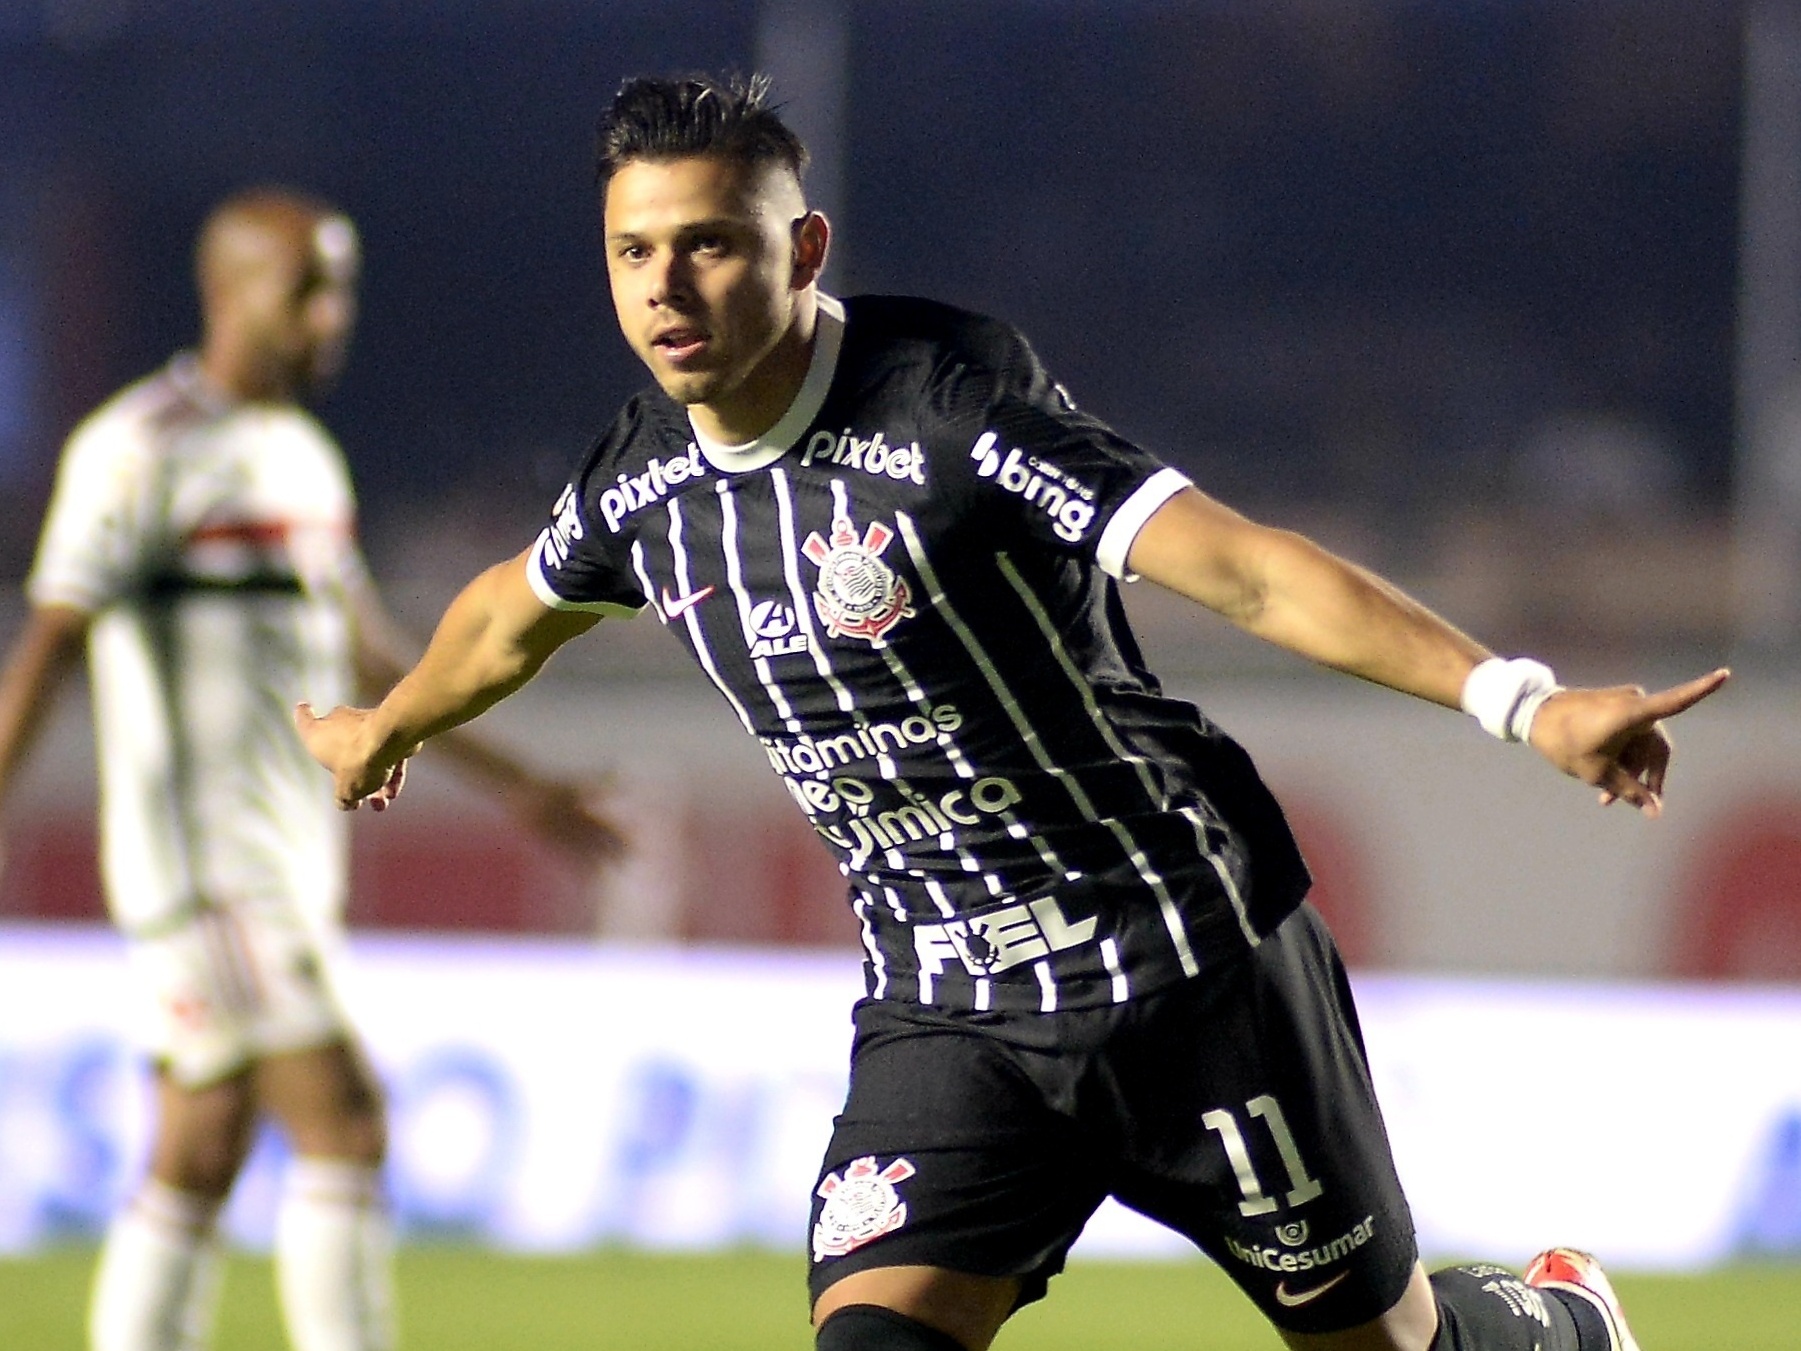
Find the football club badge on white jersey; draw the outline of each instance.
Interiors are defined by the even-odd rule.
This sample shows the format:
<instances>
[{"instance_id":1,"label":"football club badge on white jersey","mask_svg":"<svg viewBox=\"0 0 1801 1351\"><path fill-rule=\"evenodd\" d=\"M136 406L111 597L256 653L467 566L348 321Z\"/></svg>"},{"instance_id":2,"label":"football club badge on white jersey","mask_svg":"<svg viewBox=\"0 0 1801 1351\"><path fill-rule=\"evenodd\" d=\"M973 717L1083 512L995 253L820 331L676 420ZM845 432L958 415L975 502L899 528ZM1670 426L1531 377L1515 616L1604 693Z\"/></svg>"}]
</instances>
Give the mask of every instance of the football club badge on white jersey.
<instances>
[{"instance_id":1,"label":"football club badge on white jersey","mask_svg":"<svg viewBox=\"0 0 1801 1351\"><path fill-rule=\"evenodd\" d=\"M814 1261L842 1256L902 1226L907 1220L907 1207L895 1187L918 1171L908 1160L899 1157L878 1170L874 1156L864 1156L853 1161L842 1173L828 1173L816 1190L825 1202L811 1235Z\"/></svg>"},{"instance_id":2,"label":"football club badge on white jersey","mask_svg":"<svg viewBox=\"0 0 1801 1351\"><path fill-rule=\"evenodd\" d=\"M882 645L883 635L898 622L913 615L910 587L880 557L894 537L893 529L873 521L860 538L847 515L834 518L830 543L812 531L801 550L821 569L814 597L815 608L829 635L863 638L874 646Z\"/></svg>"}]
</instances>

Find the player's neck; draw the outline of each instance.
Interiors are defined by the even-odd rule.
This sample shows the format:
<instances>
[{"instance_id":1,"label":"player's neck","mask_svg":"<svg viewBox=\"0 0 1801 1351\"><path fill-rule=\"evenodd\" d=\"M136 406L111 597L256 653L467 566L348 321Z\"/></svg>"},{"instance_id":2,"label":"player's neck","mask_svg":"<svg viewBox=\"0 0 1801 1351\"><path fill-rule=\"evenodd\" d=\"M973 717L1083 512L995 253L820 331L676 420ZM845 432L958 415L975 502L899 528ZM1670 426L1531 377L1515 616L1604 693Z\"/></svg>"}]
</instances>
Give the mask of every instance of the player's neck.
<instances>
[{"instance_id":1,"label":"player's neck","mask_svg":"<svg viewBox=\"0 0 1801 1351\"><path fill-rule=\"evenodd\" d=\"M752 442L776 425L794 402L804 384L810 368L817 331L817 298L810 293L797 300L793 321L757 366L723 399L689 406L690 420L703 437L722 445L741 445Z\"/></svg>"},{"instance_id":2,"label":"player's neck","mask_svg":"<svg viewBox=\"0 0 1801 1351\"><path fill-rule=\"evenodd\" d=\"M232 343L210 340L203 344L199 354L199 370L207 385L224 397L234 401L275 404L295 402L297 394L291 375L277 364L264 360Z\"/></svg>"}]
</instances>

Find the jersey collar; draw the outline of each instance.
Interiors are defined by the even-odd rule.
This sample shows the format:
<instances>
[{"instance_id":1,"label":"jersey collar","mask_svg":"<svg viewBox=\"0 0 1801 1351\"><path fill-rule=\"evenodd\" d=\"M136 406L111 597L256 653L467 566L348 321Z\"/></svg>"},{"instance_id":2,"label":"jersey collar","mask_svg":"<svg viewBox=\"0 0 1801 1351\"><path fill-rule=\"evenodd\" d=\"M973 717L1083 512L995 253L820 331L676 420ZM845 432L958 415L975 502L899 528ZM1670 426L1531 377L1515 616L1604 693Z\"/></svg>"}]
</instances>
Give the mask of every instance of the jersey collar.
<instances>
[{"instance_id":1,"label":"jersey collar","mask_svg":"<svg viewBox=\"0 0 1801 1351\"><path fill-rule=\"evenodd\" d=\"M808 372L792 404L776 424L756 440L732 446L708 438L689 422L697 444L708 463L721 472L738 473L759 469L774 462L796 443L821 410L832 380L844 333L844 310L840 301L822 292L817 297L817 319L814 345Z\"/></svg>"},{"instance_id":2,"label":"jersey collar","mask_svg":"<svg viewBox=\"0 0 1801 1351\"><path fill-rule=\"evenodd\" d=\"M183 351L176 354L169 362L167 368L169 379L182 396L207 416L218 417L230 412L238 402L216 386L206 377L197 352Z\"/></svg>"}]
</instances>

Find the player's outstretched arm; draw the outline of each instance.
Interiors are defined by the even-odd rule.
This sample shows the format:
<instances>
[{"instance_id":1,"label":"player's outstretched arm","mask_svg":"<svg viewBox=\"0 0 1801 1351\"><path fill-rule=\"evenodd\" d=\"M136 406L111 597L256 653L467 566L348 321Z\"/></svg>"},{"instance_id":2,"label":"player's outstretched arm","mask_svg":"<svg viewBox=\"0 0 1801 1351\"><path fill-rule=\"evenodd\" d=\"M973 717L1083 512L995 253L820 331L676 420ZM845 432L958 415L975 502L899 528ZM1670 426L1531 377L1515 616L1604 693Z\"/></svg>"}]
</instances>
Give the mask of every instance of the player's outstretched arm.
<instances>
[{"instance_id":1,"label":"player's outstretched arm","mask_svg":"<svg viewBox=\"0 0 1801 1351\"><path fill-rule=\"evenodd\" d=\"M9 790L49 716L57 694L80 660L91 618L86 612L62 605L33 606L0 667L0 806L4 806Z\"/></svg>"},{"instance_id":2,"label":"player's outstretched arm","mask_svg":"<svg viewBox=\"0 0 1801 1351\"><path fill-rule=\"evenodd\" d=\"M1298 534L1258 524L1190 487L1172 497L1143 526L1129 552L1130 570L1216 611L1250 633L1326 666L1456 709L1469 672L1491 652L1373 573L1339 558Z\"/></svg>"},{"instance_id":3,"label":"player's outstretched arm","mask_svg":"<svg viewBox=\"0 0 1801 1351\"><path fill-rule=\"evenodd\" d=\"M611 786L605 775L575 779L542 772L496 741L477 734L474 728L455 728L440 735L435 744L460 773L487 786L519 822L575 863L590 867L617 859L625 850L625 834L605 808ZM357 671L360 689L377 699L405 676L419 647L387 609L373 583L360 587L354 597Z\"/></svg>"},{"instance_id":4,"label":"player's outstretched arm","mask_svg":"<svg viewBox=\"0 0 1801 1351\"><path fill-rule=\"evenodd\" d=\"M401 790L404 761L425 741L470 720L528 682L557 648L594 625L596 615L551 609L540 601L526 580L526 553L482 572L451 603L420 660L373 709L337 708L321 719L305 704L296 709L296 724L304 746L333 776L337 804L348 811L369 800L379 810Z\"/></svg>"},{"instance_id":5,"label":"player's outstretched arm","mask_svg":"<svg viewBox=\"0 0 1801 1351\"><path fill-rule=\"evenodd\" d=\"M1191 488L1172 498L1145 523L1129 553L1130 570L1213 609L1248 631L1323 665L1453 708L1464 707L1470 674L1493 654L1383 579L1290 532L1259 525ZM1603 804L1622 799L1653 815L1659 812L1671 745L1659 722L1694 705L1724 684L1729 674L1722 669L1654 695L1634 686L1600 689L1542 690L1526 720L1532 745L1562 771L1599 788Z\"/></svg>"}]
</instances>

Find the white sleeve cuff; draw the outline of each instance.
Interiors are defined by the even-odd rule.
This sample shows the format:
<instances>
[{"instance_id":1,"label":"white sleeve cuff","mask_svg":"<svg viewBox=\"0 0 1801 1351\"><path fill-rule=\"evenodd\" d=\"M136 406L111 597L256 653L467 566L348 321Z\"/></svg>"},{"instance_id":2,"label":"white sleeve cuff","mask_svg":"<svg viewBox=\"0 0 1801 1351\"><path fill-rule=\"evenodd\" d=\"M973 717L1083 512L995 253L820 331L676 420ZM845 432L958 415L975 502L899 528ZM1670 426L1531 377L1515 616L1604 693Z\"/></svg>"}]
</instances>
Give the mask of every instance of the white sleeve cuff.
<instances>
[{"instance_id":1,"label":"white sleeve cuff","mask_svg":"<svg viewBox=\"0 0 1801 1351\"><path fill-rule=\"evenodd\" d=\"M90 614L96 614L107 605L107 597L92 587L84 586L70 578L53 578L44 573L34 572L27 579L24 589L27 602L36 607L56 606L78 610Z\"/></svg>"},{"instance_id":2,"label":"white sleeve cuff","mask_svg":"<svg viewBox=\"0 0 1801 1351\"><path fill-rule=\"evenodd\" d=\"M1126 569L1129 552L1138 534L1153 514L1172 497L1192 484L1189 478L1178 470L1166 467L1153 474L1117 509L1102 532L1096 551L1097 562L1104 572L1117 579L1130 582L1137 578Z\"/></svg>"}]
</instances>

